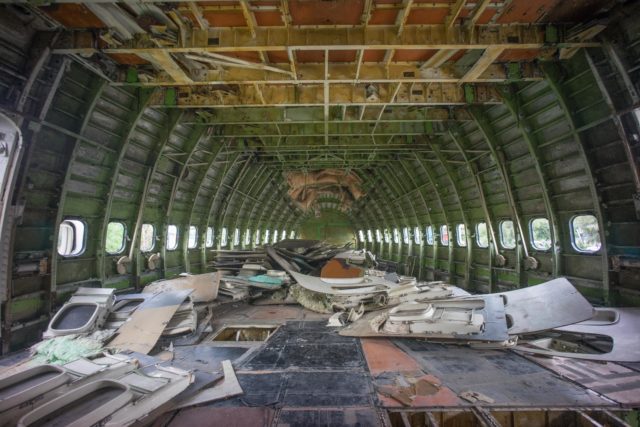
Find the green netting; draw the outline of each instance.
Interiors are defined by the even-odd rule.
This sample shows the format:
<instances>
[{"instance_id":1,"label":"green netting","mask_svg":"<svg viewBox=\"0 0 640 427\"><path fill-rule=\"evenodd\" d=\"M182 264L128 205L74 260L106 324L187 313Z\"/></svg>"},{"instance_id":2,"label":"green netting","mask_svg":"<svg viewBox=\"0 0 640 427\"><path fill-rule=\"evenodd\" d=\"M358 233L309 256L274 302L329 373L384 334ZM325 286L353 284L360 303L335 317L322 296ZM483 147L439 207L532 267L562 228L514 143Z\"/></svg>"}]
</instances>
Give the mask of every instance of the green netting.
<instances>
[{"instance_id":1,"label":"green netting","mask_svg":"<svg viewBox=\"0 0 640 427\"><path fill-rule=\"evenodd\" d=\"M101 352L104 342L100 339L95 339L87 337L79 337L76 335L67 335L45 340L39 343L34 346L35 352L33 359L34 362L59 365L67 363L82 357L86 357Z\"/></svg>"}]
</instances>

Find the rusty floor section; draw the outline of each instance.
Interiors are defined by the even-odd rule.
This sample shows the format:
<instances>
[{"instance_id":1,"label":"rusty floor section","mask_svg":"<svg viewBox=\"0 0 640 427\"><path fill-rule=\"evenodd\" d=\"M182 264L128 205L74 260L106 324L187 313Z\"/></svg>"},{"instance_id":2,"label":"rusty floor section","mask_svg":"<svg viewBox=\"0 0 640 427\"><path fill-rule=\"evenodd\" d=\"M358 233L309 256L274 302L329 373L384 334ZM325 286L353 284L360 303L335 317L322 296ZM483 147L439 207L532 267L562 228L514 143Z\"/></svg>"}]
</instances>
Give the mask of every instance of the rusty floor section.
<instances>
[{"instance_id":1,"label":"rusty floor section","mask_svg":"<svg viewBox=\"0 0 640 427\"><path fill-rule=\"evenodd\" d=\"M360 339L340 336L335 329L326 326L327 316L314 313L297 306L253 305L239 303L222 307L214 318L214 332L199 345L176 347L173 365L214 372L218 369L221 360L232 358L244 394L234 398L170 413L157 420L155 426L202 426L206 425L245 426L377 426L391 425L395 411L446 410L472 410L476 404L494 411L512 408L608 408L614 411L631 402L637 405L637 384L640 372L614 364L607 365L524 357L512 351L476 350L459 346L428 343L422 340L396 339ZM214 341L212 337L227 326L277 326L267 341ZM459 396L465 392L480 393L486 401L472 403Z\"/></svg>"}]
</instances>

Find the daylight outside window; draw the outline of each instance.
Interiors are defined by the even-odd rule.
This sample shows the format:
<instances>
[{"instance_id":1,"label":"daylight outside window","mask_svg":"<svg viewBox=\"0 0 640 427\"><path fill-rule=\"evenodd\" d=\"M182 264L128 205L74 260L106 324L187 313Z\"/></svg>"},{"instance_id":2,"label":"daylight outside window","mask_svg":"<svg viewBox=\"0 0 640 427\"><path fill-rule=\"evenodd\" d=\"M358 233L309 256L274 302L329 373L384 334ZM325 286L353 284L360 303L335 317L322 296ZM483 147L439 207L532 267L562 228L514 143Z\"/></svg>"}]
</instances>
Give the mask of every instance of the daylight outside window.
<instances>
[{"instance_id":1,"label":"daylight outside window","mask_svg":"<svg viewBox=\"0 0 640 427\"><path fill-rule=\"evenodd\" d=\"M400 243L400 234L398 229L396 228L394 228L393 231L393 240L396 244Z\"/></svg>"},{"instance_id":2,"label":"daylight outside window","mask_svg":"<svg viewBox=\"0 0 640 427\"><path fill-rule=\"evenodd\" d=\"M536 218L530 221L530 228L531 244L534 249L544 251L549 250L552 246L550 225L548 219L544 218Z\"/></svg>"},{"instance_id":3,"label":"daylight outside window","mask_svg":"<svg viewBox=\"0 0 640 427\"><path fill-rule=\"evenodd\" d=\"M123 222L110 222L107 226L105 249L106 252L111 255L122 253L124 251L126 244L126 228Z\"/></svg>"},{"instance_id":4,"label":"daylight outside window","mask_svg":"<svg viewBox=\"0 0 640 427\"><path fill-rule=\"evenodd\" d=\"M222 247L226 247L228 243L228 231L226 227L223 227L221 231L220 246Z\"/></svg>"},{"instance_id":5,"label":"daylight outside window","mask_svg":"<svg viewBox=\"0 0 640 427\"><path fill-rule=\"evenodd\" d=\"M214 246L214 231L213 227L207 227L207 229L205 237L205 247L209 248Z\"/></svg>"},{"instance_id":6,"label":"daylight outside window","mask_svg":"<svg viewBox=\"0 0 640 427\"><path fill-rule=\"evenodd\" d=\"M410 236L409 229L408 227L404 227L402 231L403 231L403 241L405 244L409 244L410 242Z\"/></svg>"},{"instance_id":7,"label":"daylight outside window","mask_svg":"<svg viewBox=\"0 0 640 427\"><path fill-rule=\"evenodd\" d=\"M155 245L155 227L151 224L142 224L141 228L140 239L140 250L143 252L148 252L152 251Z\"/></svg>"},{"instance_id":8,"label":"daylight outside window","mask_svg":"<svg viewBox=\"0 0 640 427\"><path fill-rule=\"evenodd\" d=\"M462 247L466 247L467 245L466 232L466 228L464 224L458 224L456 227L456 239L458 246Z\"/></svg>"},{"instance_id":9,"label":"daylight outside window","mask_svg":"<svg viewBox=\"0 0 640 427\"><path fill-rule=\"evenodd\" d=\"M440 228L440 241L443 246L447 246L449 245L449 241L448 226L443 224Z\"/></svg>"},{"instance_id":10,"label":"daylight outside window","mask_svg":"<svg viewBox=\"0 0 640 427\"><path fill-rule=\"evenodd\" d=\"M189 225L189 229L187 246L189 249L193 249L197 247L198 240L198 234L197 229L194 225L190 226Z\"/></svg>"},{"instance_id":11,"label":"daylight outside window","mask_svg":"<svg viewBox=\"0 0 640 427\"><path fill-rule=\"evenodd\" d=\"M388 229L384 229L383 235L384 237L384 242L386 243L390 243L391 239L391 237L390 233Z\"/></svg>"},{"instance_id":12,"label":"daylight outside window","mask_svg":"<svg viewBox=\"0 0 640 427\"><path fill-rule=\"evenodd\" d=\"M359 230L358 233L359 241L361 242L365 242L365 235L363 230Z\"/></svg>"},{"instance_id":13,"label":"daylight outside window","mask_svg":"<svg viewBox=\"0 0 640 427\"><path fill-rule=\"evenodd\" d=\"M476 242L479 248L488 248L489 244L489 240L488 236L487 225L485 222L481 222L476 225Z\"/></svg>"},{"instance_id":14,"label":"daylight outside window","mask_svg":"<svg viewBox=\"0 0 640 427\"><path fill-rule=\"evenodd\" d=\"M166 249L172 251L170 250L175 250L178 246L178 229L176 225L169 225L167 228L166 245Z\"/></svg>"},{"instance_id":15,"label":"daylight outside window","mask_svg":"<svg viewBox=\"0 0 640 427\"><path fill-rule=\"evenodd\" d=\"M372 243L373 241L373 235L371 230L369 228L367 231L367 239L369 243Z\"/></svg>"},{"instance_id":16,"label":"daylight outside window","mask_svg":"<svg viewBox=\"0 0 640 427\"><path fill-rule=\"evenodd\" d=\"M597 218L592 215L576 215L571 221L571 231L572 243L575 249L580 252L590 253L597 252L601 247L601 243Z\"/></svg>"},{"instance_id":17,"label":"daylight outside window","mask_svg":"<svg viewBox=\"0 0 640 427\"><path fill-rule=\"evenodd\" d=\"M502 247L506 249L513 249L516 247L516 243L515 230L513 221L509 220L504 221L500 222L500 239Z\"/></svg>"},{"instance_id":18,"label":"daylight outside window","mask_svg":"<svg viewBox=\"0 0 640 427\"><path fill-rule=\"evenodd\" d=\"M417 245L422 244L422 233L420 232L420 228L419 226L415 226L413 231L414 235L414 243L419 244Z\"/></svg>"},{"instance_id":19,"label":"daylight outside window","mask_svg":"<svg viewBox=\"0 0 640 427\"><path fill-rule=\"evenodd\" d=\"M434 243L434 239L433 226L430 225L426 227L425 232L425 238L428 245L433 245Z\"/></svg>"},{"instance_id":20,"label":"daylight outside window","mask_svg":"<svg viewBox=\"0 0 640 427\"><path fill-rule=\"evenodd\" d=\"M383 239L382 233L380 229L376 229L375 232L376 238L376 242L381 243Z\"/></svg>"},{"instance_id":21,"label":"daylight outside window","mask_svg":"<svg viewBox=\"0 0 640 427\"><path fill-rule=\"evenodd\" d=\"M58 234L57 251L61 256L72 257L81 255L85 248L86 225L85 225L84 221L77 219L66 219L60 223Z\"/></svg>"}]
</instances>

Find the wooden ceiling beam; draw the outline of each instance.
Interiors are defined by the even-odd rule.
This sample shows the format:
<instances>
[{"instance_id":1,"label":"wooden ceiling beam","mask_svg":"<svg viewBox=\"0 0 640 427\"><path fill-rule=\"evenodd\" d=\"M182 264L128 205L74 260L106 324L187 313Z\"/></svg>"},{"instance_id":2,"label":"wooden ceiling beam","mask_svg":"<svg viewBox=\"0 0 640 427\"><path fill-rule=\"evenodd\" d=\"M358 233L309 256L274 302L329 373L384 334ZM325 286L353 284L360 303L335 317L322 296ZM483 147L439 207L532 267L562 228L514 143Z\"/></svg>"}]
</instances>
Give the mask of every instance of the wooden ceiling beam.
<instances>
[{"instance_id":1,"label":"wooden ceiling beam","mask_svg":"<svg viewBox=\"0 0 640 427\"><path fill-rule=\"evenodd\" d=\"M486 9L491 2L491 0L479 0L476 6L472 12L465 25L468 27L474 27L479 19Z\"/></svg>"},{"instance_id":2,"label":"wooden ceiling beam","mask_svg":"<svg viewBox=\"0 0 640 427\"><path fill-rule=\"evenodd\" d=\"M457 0L451 7L449 14L445 19L445 24L447 28L452 28L455 23L466 3L466 0Z\"/></svg>"},{"instance_id":3,"label":"wooden ceiling beam","mask_svg":"<svg viewBox=\"0 0 640 427\"><path fill-rule=\"evenodd\" d=\"M317 107L321 108L346 105L356 105L366 107L374 106L381 107L385 105L394 106L434 106L467 105L470 96L459 83L440 84L432 83L419 95L397 94L391 102L367 98L367 84L331 84L327 102L325 96L325 85L321 83L312 85L269 85L261 86L261 95L256 92L254 85L248 85L231 88L226 86L222 89L217 86L209 87L178 86L167 91L159 89L154 92L153 105L158 107L199 108L252 107L270 106L291 107ZM487 104L499 103L501 99L494 85L490 85L476 83L472 87L474 103ZM389 98L396 88L397 83L378 83L376 88L381 98Z\"/></svg>"},{"instance_id":4,"label":"wooden ceiling beam","mask_svg":"<svg viewBox=\"0 0 640 427\"><path fill-rule=\"evenodd\" d=\"M490 47L485 50L483 54L461 79L460 82L465 83L474 81L480 77L491 65L504 51L504 48L498 47Z\"/></svg>"},{"instance_id":5,"label":"wooden ceiling beam","mask_svg":"<svg viewBox=\"0 0 640 427\"><path fill-rule=\"evenodd\" d=\"M195 2L191 1L188 4L189 10L194 17L195 20L201 30L208 30L209 26L208 21L204 17L202 11L198 5Z\"/></svg>"},{"instance_id":6,"label":"wooden ceiling beam","mask_svg":"<svg viewBox=\"0 0 640 427\"><path fill-rule=\"evenodd\" d=\"M100 36L96 31L64 31L53 49L53 54L66 54L73 53L89 55L98 52L110 54L133 54L156 51L165 51L173 53L232 52L285 51L290 48L297 51L350 50L391 50L485 49L497 45L507 49L547 49L575 47L599 47L600 43L588 41L575 41L564 39L563 26L557 26L560 36L557 43L548 43L545 39L545 30L548 25L505 25L477 26L472 35L458 26L450 29L443 25L435 25L422 27L406 26L399 37L395 28L384 27L311 29L257 27L255 38L249 29L240 27L226 28L211 28L207 31L194 29L186 46L168 46L158 47L143 39L130 40L120 45L101 49L96 47Z\"/></svg>"},{"instance_id":7,"label":"wooden ceiling beam","mask_svg":"<svg viewBox=\"0 0 640 427\"><path fill-rule=\"evenodd\" d=\"M411 10L413 4L413 0L403 0L402 7L398 13L396 18L397 34L399 37L403 32Z\"/></svg>"},{"instance_id":8,"label":"wooden ceiling beam","mask_svg":"<svg viewBox=\"0 0 640 427\"><path fill-rule=\"evenodd\" d=\"M256 28L258 27L255 16L252 11L251 11L247 0L239 0L243 16L244 16L247 26L254 39L256 36Z\"/></svg>"},{"instance_id":9,"label":"wooden ceiling beam","mask_svg":"<svg viewBox=\"0 0 640 427\"><path fill-rule=\"evenodd\" d=\"M421 65L419 69L434 68L439 68L454 55L459 51L455 49L443 49L438 51L430 58Z\"/></svg>"},{"instance_id":10,"label":"wooden ceiling beam","mask_svg":"<svg viewBox=\"0 0 640 427\"><path fill-rule=\"evenodd\" d=\"M200 55L186 54L187 58L212 65L212 69L189 84L195 86L209 86L221 84L250 85L257 83L263 85L324 84L325 76L324 64L296 63L295 52L290 51L288 68L279 68L282 64L269 65L252 62L242 63L243 60L209 53ZM459 83L462 77L457 69L451 64L440 65L436 72L432 72L433 68L425 67L429 62L422 65L392 63L385 69L374 63L362 63L359 54L356 63L329 63L328 80L330 84L385 83ZM503 63L489 63L474 80L480 83L501 83L507 81L514 81L513 76L509 76ZM168 72L155 73L153 80L134 82L126 80L126 73L123 72L119 79L112 84L122 86L170 86L181 85ZM539 81L544 77L537 63L521 63L519 81ZM445 60L442 56L439 61Z\"/></svg>"}]
</instances>

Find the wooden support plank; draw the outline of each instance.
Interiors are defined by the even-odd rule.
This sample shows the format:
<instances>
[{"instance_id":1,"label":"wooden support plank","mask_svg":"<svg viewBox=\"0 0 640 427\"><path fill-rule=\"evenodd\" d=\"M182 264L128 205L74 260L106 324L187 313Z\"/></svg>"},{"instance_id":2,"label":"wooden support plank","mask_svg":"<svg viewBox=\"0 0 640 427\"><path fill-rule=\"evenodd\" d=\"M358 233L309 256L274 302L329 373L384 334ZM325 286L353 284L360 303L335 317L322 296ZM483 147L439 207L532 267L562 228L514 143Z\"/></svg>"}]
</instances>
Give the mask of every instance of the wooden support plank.
<instances>
[{"instance_id":1,"label":"wooden support plank","mask_svg":"<svg viewBox=\"0 0 640 427\"><path fill-rule=\"evenodd\" d=\"M466 0L457 0L455 4L452 5L450 11L449 15L445 19L445 24L447 28L451 28L455 23L466 3Z\"/></svg>"},{"instance_id":2,"label":"wooden support plank","mask_svg":"<svg viewBox=\"0 0 640 427\"><path fill-rule=\"evenodd\" d=\"M257 37L256 36L256 32L257 24L254 13L249 9L248 0L240 0L240 3L243 15L253 38Z\"/></svg>"},{"instance_id":3,"label":"wooden support plank","mask_svg":"<svg viewBox=\"0 0 640 427\"><path fill-rule=\"evenodd\" d=\"M486 49L483 54L478 60L464 76L460 79L460 83L464 83L473 81L480 77L489 66L501 55L504 50L504 48L498 46L494 46Z\"/></svg>"},{"instance_id":4,"label":"wooden support plank","mask_svg":"<svg viewBox=\"0 0 640 427\"><path fill-rule=\"evenodd\" d=\"M466 25L467 27L471 27L475 26L478 20L491 2L491 0L480 0L477 4L470 17Z\"/></svg>"},{"instance_id":5,"label":"wooden support plank","mask_svg":"<svg viewBox=\"0 0 640 427\"><path fill-rule=\"evenodd\" d=\"M138 53L138 56L152 63L168 74L176 83L183 84L190 84L194 82L185 72L167 51L158 50L155 50L144 53Z\"/></svg>"},{"instance_id":6,"label":"wooden support plank","mask_svg":"<svg viewBox=\"0 0 640 427\"><path fill-rule=\"evenodd\" d=\"M200 8L194 1L188 2L189 9L194 17L198 25L201 30L208 30L209 27L208 22L204 17Z\"/></svg>"},{"instance_id":7,"label":"wooden support plank","mask_svg":"<svg viewBox=\"0 0 640 427\"><path fill-rule=\"evenodd\" d=\"M421 65L419 69L434 68L438 68L444 64L447 61L454 55L459 51L456 49L443 49L438 51L430 58Z\"/></svg>"},{"instance_id":8,"label":"wooden support plank","mask_svg":"<svg viewBox=\"0 0 640 427\"><path fill-rule=\"evenodd\" d=\"M396 20L396 25L398 28L397 35L399 36L403 33L411 8L413 4L413 0L403 0L402 9L398 13Z\"/></svg>"}]
</instances>

